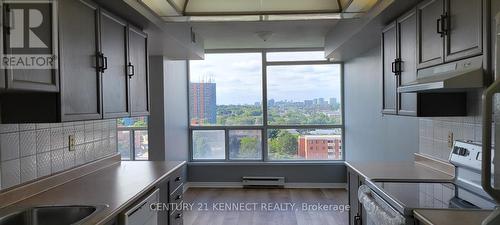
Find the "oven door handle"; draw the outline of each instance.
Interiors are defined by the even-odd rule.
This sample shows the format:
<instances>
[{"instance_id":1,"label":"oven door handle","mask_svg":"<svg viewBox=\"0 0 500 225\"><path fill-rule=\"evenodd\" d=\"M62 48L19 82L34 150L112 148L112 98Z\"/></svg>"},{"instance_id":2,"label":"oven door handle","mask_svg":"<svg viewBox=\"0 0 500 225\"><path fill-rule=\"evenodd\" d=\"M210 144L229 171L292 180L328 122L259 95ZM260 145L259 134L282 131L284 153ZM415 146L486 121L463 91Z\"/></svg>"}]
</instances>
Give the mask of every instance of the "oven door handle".
<instances>
[{"instance_id":1,"label":"oven door handle","mask_svg":"<svg viewBox=\"0 0 500 225\"><path fill-rule=\"evenodd\" d=\"M406 221L405 217L397 212L393 213L388 212L387 207L384 207L379 204L374 197L375 193L373 193L369 187L365 185L361 185L358 190L358 197L359 201L362 205L368 217L378 222L375 224L398 225L405 225Z\"/></svg>"}]
</instances>

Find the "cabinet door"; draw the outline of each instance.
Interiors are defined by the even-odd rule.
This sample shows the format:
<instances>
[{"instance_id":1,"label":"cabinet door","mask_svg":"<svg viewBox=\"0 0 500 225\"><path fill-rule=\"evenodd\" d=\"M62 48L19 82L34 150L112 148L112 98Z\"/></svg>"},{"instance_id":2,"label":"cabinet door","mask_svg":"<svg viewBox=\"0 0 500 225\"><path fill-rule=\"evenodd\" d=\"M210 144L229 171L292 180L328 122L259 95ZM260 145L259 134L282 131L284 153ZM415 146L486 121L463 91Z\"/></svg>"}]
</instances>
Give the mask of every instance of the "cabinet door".
<instances>
[{"instance_id":1,"label":"cabinet door","mask_svg":"<svg viewBox=\"0 0 500 225\"><path fill-rule=\"evenodd\" d=\"M166 203L166 204L170 203L169 200L170 193L169 190L169 179L167 178L160 182L158 186L159 192L159 202L162 203ZM170 212L169 210L160 210L162 211L158 211L158 224L168 224Z\"/></svg>"},{"instance_id":2,"label":"cabinet door","mask_svg":"<svg viewBox=\"0 0 500 225\"><path fill-rule=\"evenodd\" d=\"M55 11L53 5L48 3L31 5L11 3L3 5L4 24L8 26L3 29L3 44L2 48L6 58L11 59L8 64L17 64L15 66L3 71L7 77L2 81L3 86L13 90L36 91L59 92L59 79L56 68L56 60L57 44L52 22ZM35 16L34 20L38 26L30 29L28 34L26 26L27 22L21 22L26 19L33 19L27 12L34 8L42 12L42 18L40 22ZM15 21L22 21L16 23Z\"/></svg>"},{"instance_id":3,"label":"cabinet door","mask_svg":"<svg viewBox=\"0 0 500 225\"><path fill-rule=\"evenodd\" d=\"M427 0L417 6L417 68L423 68L443 63L444 59L444 38L438 31L439 26L438 23L441 17L445 13L443 12L444 6L444 0Z\"/></svg>"},{"instance_id":4,"label":"cabinet door","mask_svg":"<svg viewBox=\"0 0 500 225\"><path fill-rule=\"evenodd\" d=\"M386 27L382 33L382 39L383 77L383 110L382 110L384 114L397 114L397 98L398 98L396 89L397 85L397 78L393 70L394 62L397 57L397 42L396 23L393 23Z\"/></svg>"},{"instance_id":5,"label":"cabinet door","mask_svg":"<svg viewBox=\"0 0 500 225\"><path fill-rule=\"evenodd\" d=\"M67 0L59 2L60 44L61 102L61 121L102 119L101 100L101 81L99 72L96 68L97 60L96 56L99 51L98 34L98 7L93 3L85 0Z\"/></svg>"},{"instance_id":6,"label":"cabinet door","mask_svg":"<svg viewBox=\"0 0 500 225\"><path fill-rule=\"evenodd\" d=\"M130 83L131 115L134 116L141 116L149 114L149 91L148 68L147 39L147 35L138 29L129 26L129 59L130 65L129 70L131 70Z\"/></svg>"},{"instance_id":7,"label":"cabinet door","mask_svg":"<svg viewBox=\"0 0 500 225\"><path fill-rule=\"evenodd\" d=\"M397 20L398 38L398 58L401 60L400 73L398 81L398 86L403 86L415 81L416 79L416 10L412 10ZM417 93L400 93L399 95L398 114L416 116L417 104Z\"/></svg>"},{"instance_id":8,"label":"cabinet door","mask_svg":"<svg viewBox=\"0 0 500 225\"><path fill-rule=\"evenodd\" d=\"M127 62L127 38L127 26L126 22L103 10L101 10L100 19L100 30L102 51L101 51L104 57L105 69L102 75L103 110L103 118L117 118L129 116L129 79L126 72Z\"/></svg>"},{"instance_id":9,"label":"cabinet door","mask_svg":"<svg viewBox=\"0 0 500 225\"><path fill-rule=\"evenodd\" d=\"M446 0L445 8L447 17L446 21L448 29L448 34L445 39L445 60L450 61L473 56L478 55L482 53L482 0Z\"/></svg>"}]
</instances>

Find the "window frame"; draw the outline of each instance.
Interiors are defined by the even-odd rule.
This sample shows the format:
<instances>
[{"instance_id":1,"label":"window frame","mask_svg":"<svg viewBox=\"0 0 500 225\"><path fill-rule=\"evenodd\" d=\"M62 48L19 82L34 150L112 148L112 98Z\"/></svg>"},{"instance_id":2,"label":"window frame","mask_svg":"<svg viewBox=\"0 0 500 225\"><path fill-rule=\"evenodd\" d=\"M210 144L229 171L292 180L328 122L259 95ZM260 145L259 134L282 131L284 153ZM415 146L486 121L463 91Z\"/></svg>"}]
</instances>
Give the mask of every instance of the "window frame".
<instances>
[{"instance_id":1,"label":"window frame","mask_svg":"<svg viewBox=\"0 0 500 225\"><path fill-rule=\"evenodd\" d=\"M286 52L309 51L322 51L325 49L319 48L290 48L288 49L238 49L208 50L204 53L210 54L217 53L260 53L262 60L262 77L261 81L262 97L262 113L263 111L262 125L225 125L203 126L195 126L191 125L191 114L189 110L190 100L190 91L189 87L191 75L190 70L190 60L187 61L187 79L188 123L188 134L189 162L213 162L250 163L268 162L273 163L337 163L345 161L345 112L344 89L344 66L343 62L324 60L296 61L267 61L266 56L267 52ZM342 124L338 125L268 125L267 86L267 68L271 66L317 65L323 65L326 64L335 64L340 66L340 108ZM266 131L270 129L341 129L342 135L341 139L342 141L341 149L342 158L338 160L332 160L328 159L322 160L307 160L303 159L291 160L277 160L269 159L268 154L268 135ZM229 130L260 130L262 134L262 155L261 159L230 159L229 140ZM224 130L225 134L225 159L193 159L193 130Z\"/></svg>"}]
</instances>

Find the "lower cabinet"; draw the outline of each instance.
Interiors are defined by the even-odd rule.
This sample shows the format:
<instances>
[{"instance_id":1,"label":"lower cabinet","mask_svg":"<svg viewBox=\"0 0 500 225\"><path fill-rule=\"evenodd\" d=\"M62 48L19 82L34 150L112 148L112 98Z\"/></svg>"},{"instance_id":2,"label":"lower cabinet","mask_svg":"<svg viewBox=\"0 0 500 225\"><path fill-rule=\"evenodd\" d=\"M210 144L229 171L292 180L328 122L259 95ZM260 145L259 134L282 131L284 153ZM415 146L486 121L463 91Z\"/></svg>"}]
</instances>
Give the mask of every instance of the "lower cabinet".
<instances>
[{"instance_id":1,"label":"lower cabinet","mask_svg":"<svg viewBox=\"0 0 500 225\"><path fill-rule=\"evenodd\" d=\"M160 182L150 191L141 198L135 203L119 214L118 217L105 224L108 225L183 225L183 199L184 183L186 176L186 166L183 166L174 171L170 175ZM152 210L150 205L157 205L156 210Z\"/></svg>"},{"instance_id":2,"label":"lower cabinet","mask_svg":"<svg viewBox=\"0 0 500 225\"><path fill-rule=\"evenodd\" d=\"M352 225L360 225L364 224L363 221L363 210L362 206L359 202L358 197L358 191L359 187L363 184L364 180L362 176L361 176L353 170L349 168L347 169L348 189L348 198L350 207L349 214L349 224Z\"/></svg>"},{"instance_id":3,"label":"lower cabinet","mask_svg":"<svg viewBox=\"0 0 500 225\"><path fill-rule=\"evenodd\" d=\"M160 192L160 203L168 203L169 207L169 210L159 211L158 220L159 225L183 225L183 208L182 206L184 202L184 186L186 175L186 166L183 166L175 171L168 177L158 185Z\"/></svg>"},{"instance_id":4,"label":"lower cabinet","mask_svg":"<svg viewBox=\"0 0 500 225\"><path fill-rule=\"evenodd\" d=\"M156 189L151 192L145 197L140 200L132 206L127 210L119 215L119 220L121 225L158 225L158 211L154 210L151 210L151 205L155 204L159 202L159 189Z\"/></svg>"}]
</instances>

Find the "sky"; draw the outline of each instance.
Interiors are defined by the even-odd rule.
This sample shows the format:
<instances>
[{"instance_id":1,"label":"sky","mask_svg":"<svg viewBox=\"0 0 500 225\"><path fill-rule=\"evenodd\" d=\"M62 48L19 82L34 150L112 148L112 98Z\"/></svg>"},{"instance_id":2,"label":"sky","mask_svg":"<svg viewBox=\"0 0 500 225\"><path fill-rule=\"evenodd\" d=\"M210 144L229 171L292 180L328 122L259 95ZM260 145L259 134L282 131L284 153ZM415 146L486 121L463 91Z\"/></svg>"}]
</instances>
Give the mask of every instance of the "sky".
<instances>
[{"instance_id":1,"label":"sky","mask_svg":"<svg viewBox=\"0 0 500 225\"><path fill-rule=\"evenodd\" d=\"M260 53L220 53L218 54L205 54L205 60L198 60L190 61L190 82L199 82L211 78L217 85L217 105L225 105L252 104L262 101L262 61ZM317 98L324 98L326 102L331 98L335 98L340 99L340 66L333 64L328 64L324 65L275 66L269 66L267 71L268 91L268 99L273 99L276 101L285 100L297 102Z\"/></svg>"}]
</instances>

